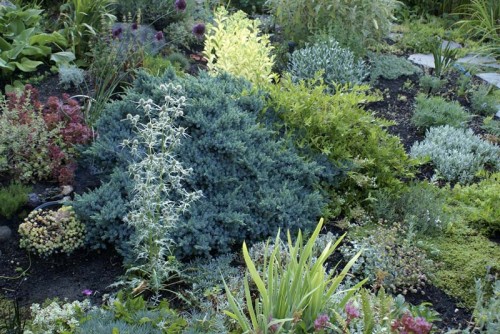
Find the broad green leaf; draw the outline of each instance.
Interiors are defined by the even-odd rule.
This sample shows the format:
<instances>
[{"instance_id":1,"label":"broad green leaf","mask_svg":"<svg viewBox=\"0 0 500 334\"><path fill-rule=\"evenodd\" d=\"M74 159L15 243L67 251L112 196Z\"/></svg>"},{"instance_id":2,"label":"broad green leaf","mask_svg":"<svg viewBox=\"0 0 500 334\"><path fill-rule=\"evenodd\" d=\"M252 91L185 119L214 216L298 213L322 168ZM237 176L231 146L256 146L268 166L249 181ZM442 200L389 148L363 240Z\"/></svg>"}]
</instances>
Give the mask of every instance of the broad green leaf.
<instances>
[{"instance_id":1,"label":"broad green leaf","mask_svg":"<svg viewBox=\"0 0 500 334\"><path fill-rule=\"evenodd\" d=\"M63 51L62 52L58 52L51 55L50 60L53 61L58 64L63 64L68 63L76 59L75 55L71 52Z\"/></svg>"},{"instance_id":2,"label":"broad green leaf","mask_svg":"<svg viewBox=\"0 0 500 334\"><path fill-rule=\"evenodd\" d=\"M44 63L40 61L34 61L30 60L27 58L22 58L20 63L18 62L14 62L14 63L21 71L26 72L30 72L35 71L38 66Z\"/></svg>"}]
</instances>

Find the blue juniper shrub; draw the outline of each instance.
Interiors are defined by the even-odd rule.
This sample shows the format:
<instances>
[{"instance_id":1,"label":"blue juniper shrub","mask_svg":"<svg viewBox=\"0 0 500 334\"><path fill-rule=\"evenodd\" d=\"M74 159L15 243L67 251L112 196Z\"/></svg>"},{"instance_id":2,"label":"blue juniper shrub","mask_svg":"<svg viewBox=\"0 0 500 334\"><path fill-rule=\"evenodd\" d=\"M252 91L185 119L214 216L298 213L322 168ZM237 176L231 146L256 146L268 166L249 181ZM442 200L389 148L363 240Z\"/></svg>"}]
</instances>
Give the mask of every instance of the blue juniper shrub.
<instances>
[{"instance_id":1,"label":"blue juniper shrub","mask_svg":"<svg viewBox=\"0 0 500 334\"><path fill-rule=\"evenodd\" d=\"M127 210L128 194L131 181L127 179L126 168L133 159L120 145L123 140L132 138L132 132L127 122L122 122L128 113L141 115L142 111L138 109L136 101L150 99L160 104L164 97L158 88L161 83L171 82L182 85L188 101L179 125L185 127L189 136L182 143L176 155L182 166L194 169L186 183L186 190L201 190L204 196L193 205L172 233L180 256L199 255L229 251L233 245L239 245L243 240L254 241L275 234L278 228L296 230L310 227L322 213L326 203L325 197L316 189L320 181L335 182L337 170L312 161L306 161L295 152L291 143L259 123L258 116L263 107L263 98L256 93L249 93L251 87L247 82L225 75L217 77L202 74L198 77L176 78L172 71L167 71L163 78L157 78L141 73L123 100L111 103L97 124L99 138L85 154L106 175L112 173L99 188L76 198L75 210L86 223L90 235L88 241L93 247L102 240L116 242L119 250L126 255L126 238L121 237L128 234L121 220ZM111 195L113 190L122 196Z\"/></svg>"}]
</instances>

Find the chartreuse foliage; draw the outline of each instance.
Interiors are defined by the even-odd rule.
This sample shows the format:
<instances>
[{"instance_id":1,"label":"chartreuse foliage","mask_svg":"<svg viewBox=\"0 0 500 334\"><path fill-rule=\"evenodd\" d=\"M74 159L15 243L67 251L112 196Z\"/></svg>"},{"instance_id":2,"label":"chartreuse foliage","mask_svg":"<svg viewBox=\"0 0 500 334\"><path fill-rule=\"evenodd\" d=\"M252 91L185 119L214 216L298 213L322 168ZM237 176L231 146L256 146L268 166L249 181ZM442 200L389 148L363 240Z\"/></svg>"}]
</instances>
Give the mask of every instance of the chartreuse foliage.
<instances>
[{"instance_id":1,"label":"chartreuse foliage","mask_svg":"<svg viewBox=\"0 0 500 334\"><path fill-rule=\"evenodd\" d=\"M31 190L31 187L25 186L19 183L13 182L7 186L0 188L0 217L11 218L28 200L28 194Z\"/></svg>"},{"instance_id":2,"label":"chartreuse foliage","mask_svg":"<svg viewBox=\"0 0 500 334\"><path fill-rule=\"evenodd\" d=\"M288 231L288 249L290 256L284 259L280 256L279 247L266 251L261 277L249 255L246 243L243 243L243 254L249 274L258 291L258 297L253 300L248 279L244 279L246 306L239 305L226 284L226 292L230 305L230 311L225 311L227 315L235 319L243 332L264 333L283 333L291 331L295 333L311 333L315 326L315 319L326 311L327 304L330 298L336 293L339 286L361 253L357 253L346 265L338 275L326 271L325 264L344 237L338 238L335 243L329 242L319 257L313 257L313 248L323 224L322 218L307 243L304 243L300 230L294 244ZM345 294L338 304L339 308L343 308L355 292L365 282L362 281ZM275 241L276 246L280 241L279 232Z\"/></svg>"},{"instance_id":3,"label":"chartreuse foliage","mask_svg":"<svg viewBox=\"0 0 500 334\"><path fill-rule=\"evenodd\" d=\"M57 63L63 63L74 59L74 54L67 52L60 52L52 54L52 46L57 45L60 47L65 47L67 42L63 35L57 32L49 33L44 33L40 24L43 10L32 8L18 8L15 6L8 6L0 5L0 30L2 34L0 37L0 73L4 76L10 76L14 71L18 70L24 72L33 72L42 64L44 60L48 60L49 56Z\"/></svg>"},{"instance_id":4,"label":"chartreuse foliage","mask_svg":"<svg viewBox=\"0 0 500 334\"><path fill-rule=\"evenodd\" d=\"M208 67L211 71L220 72L227 72L237 76L243 77L254 84L261 85L267 83L277 76L271 72L274 64L274 55L271 55L273 48L270 44L269 35L261 33L259 29L260 24L259 20L250 20L242 10L230 15L225 8L221 7L214 14L214 24L207 25L207 31L204 51L204 55L208 60Z\"/></svg>"},{"instance_id":5,"label":"chartreuse foliage","mask_svg":"<svg viewBox=\"0 0 500 334\"><path fill-rule=\"evenodd\" d=\"M127 206L130 200L131 179L119 173L125 173L129 163L135 161L130 152L121 146L124 139L133 140L134 136L130 125L123 121L128 113L138 115L140 123L145 120L143 111L136 108L136 101L151 99L156 104L161 104L165 97L158 88L160 84L169 82L182 86L187 99L183 118L178 120L178 125L187 129L187 135L173 154L185 168L192 168L193 172L185 181L186 189L192 191L199 190L204 194L172 229L171 236L176 243L179 255L207 254L211 252L226 252L243 240L258 240L275 233L279 227L294 229L310 226L307 222L317 218L325 204L325 199L315 188L323 175L331 177L329 182L335 184L337 180L334 168L326 170L313 162L306 162L295 153L290 141L277 138L273 132L257 122L258 113L263 109L262 97L255 93L241 95L251 87L246 81L225 75L214 77L203 73L198 77L176 78L172 71L167 71L166 75L160 78L140 74L133 88L129 90L123 100L111 103L97 125L99 138L85 156L94 161L94 166L107 175L114 171L111 181L106 179L102 187L76 198L75 210L86 223L90 241L93 245L105 235L107 241L113 241L113 235L123 235L122 241L127 239L127 232L121 219L128 210ZM126 243L119 242L118 245L126 255Z\"/></svg>"},{"instance_id":6,"label":"chartreuse foliage","mask_svg":"<svg viewBox=\"0 0 500 334\"><path fill-rule=\"evenodd\" d=\"M360 199L360 193L364 197L370 189L382 187L399 187L400 183L398 177L408 175L411 161L406 154L398 138L387 133L384 128L392 123L375 117L363 108L364 103L378 100L377 96L371 95L367 92L370 87L363 85L349 88L338 85L333 95L325 94L326 84L320 79L307 80L294 84L289 76L285 76L279 84L269 88L270 94L268 105L284 122L286 131L293 136L299 147L306 147L324 155L332 162L338 164L350 165L354 170L349 172L349 176L340 189L348 203Z\"/></svg>"},{"instance_id":7,"label":"chartreuse foliage","mask_svg":"<svg viewBox=\"0 0 500 334\"><path fill-rule=\"evenodd\" d=\"M500 232L500 173L496 173L483 180L479 183L466 186L457 185L452 189L448 200L448 204L452 212L458 213L465 222L487 233L491 233Z\"/></svg>"},{"instance_id":8,"label":"chartreuse foliage","mask_svg":"<svg viewBox=\"0 0 500 334\"><path fill-rule=\"evenodd\" d=\"M479 235L473 230L457 226L449 232L443 235L426 240L426 242L438 250L433 256L440 264L434 274L433 284L442 289L449 294L458 298L468 307L474 307L475 302L474 285L475 278L483 278L486 274L489 267L490 272L496 273L500 271L500 249L497 244L483 236Z\"/></svg>"}]
</instances>

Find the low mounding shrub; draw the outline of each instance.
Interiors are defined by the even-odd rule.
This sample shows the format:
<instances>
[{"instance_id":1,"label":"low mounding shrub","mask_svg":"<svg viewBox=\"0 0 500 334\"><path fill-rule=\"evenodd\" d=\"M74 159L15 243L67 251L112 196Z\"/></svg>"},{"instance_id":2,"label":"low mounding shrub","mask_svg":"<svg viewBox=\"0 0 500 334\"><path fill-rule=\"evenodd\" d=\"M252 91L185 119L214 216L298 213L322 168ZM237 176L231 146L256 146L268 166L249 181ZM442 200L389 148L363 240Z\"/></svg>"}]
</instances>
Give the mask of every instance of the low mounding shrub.
<instances>
[{"instance_id":1,"label":"low mounding shrub","mask_svg":"<svg viewBox=\"0 0 500 334\"><path fill-rule=\"evenodd\" d=\"M376 96L367 94L368 86L355 86L350 88L338 86L333 95L325 94L326 85L319 79L304 81L294 84L289 76L285 76L278 85L270 87L270 97L268 101L269 113L274 113L284 121L284 128L295 140L299 147L321 154L334 164L341 166L348 166L350 170L347 177L337 190L341 195L346 207L359 200L367 198L371 188L398 187L401 183L398 178L409 174L411 162L404 150L399 138L388 134L384 128L392 124L376 117L362 108L364 103L378 100Z\"/></svg>"},{"instance_id":2,"label":"low mounding shrub","mask_svg":"<svg viewBox=\"0 0 500 334\"><path fill-rule=\"evenodd\" d=\"M304 79L313 79L318 71L322 71L322 77L325 83L334 89L336 84L347 84L351 85L360 84L368 74L368 68L362 60L356 60L354 55L350 50L340 47L339 43L333 39L329 39L312 45L306 44L305 48L297 50L293 52L290 59L289 70L295 83Z\"/></svg>"},{"instance_id":3,"label":"low mounding shrub","mask_svg":"<svg viewBox=\"0 0 500 334\"><path fill-rule=\"evenodd\" d=\"M423 91L427 94L434 94L438 92L447 82L447 80L445 79L441 79L438 77L433 76L429 75L425 75L420 78L419 83L420 86Z\"/></svg>"},{"instance_id":4,"label":"low mounding shrub","mask_svg":"<svg viewBox=\"0 0 500 334\"><path fill-rule=\"evenodd\" d=\"M270 44L269 35L261 33L259 29L260 21L249 19L245 13L240 11L230 15L225 8L221 7L214 14L214 19L215 23L207 25L207 32L205 36L205 45L203 53L208 60L207 66L210 70L218 73L223 72L227 72L233 75L243 77L254 84L265 84L276 78L276 75L271 72L274 64L274 55L271 55L273 48Z\"/></svg>"},{"instance_id":5,"label":"low mounding shrub","mask_svg":"<svg viewBox=\"0 0 500 334\"><path fill-rule=\"evenodd\" d=\"M435 127L430 128L426 133L425 139L421 142L415 143L411 149L411 155L415 157L429 157L436 169L436 176L441 177L448 181L456 181L462 183L468 183L472 181L476 173L488 167L497 170L500 168L500 148L483 140L479 137L475 135L471 129L457 129L445 124L445 126Z\"/></svg>"},{"instance_id":6,"label":"low mounding shrub","mask_svg":"<svg viewBox=\"0 0 500 334\"><path fill-rule=\"evenodd\" d=\"M308 222L317 218L325 204L323 196L315 189L322 176L329 177L332 184L336 183L335 168L326 169L313 162L307 162L298 156L290 142L276 137L275 133L257 122L258 113L263 109L262 97L254 93L241 94L251 88L247 81L235 79L227 75L212 77L204 73L197 77L178 78L169 70L164 77L158 78L141 73L134 86L122 100L109 105L106 112L97 125L99 138L86 154L105 175L112 174L112 179L105 178L101 187L91 192L75 198L74 208L86 225L90 235L88 239L92 247L102 247L104 242L115 242L114 236L119 235L118 246L127 255L125 240L129 237L122 220L128 209L132 180L125 175L128 165L134 160L129 151L120 146L125 138L133 142L134 137L131 126L122 120L129 114L138 115L140 122L144 122L144 112L136 108L136 101L152 99L154 103L161 104L165 97L158 88L160 84L168 82L182 86L187 99L183 118L178 120L178 125L187 129L187 136L175 152L177 160L185 167L194 170L184 183L188 191L200 190L203 195L172 229L171 236L176 243L179 255L208 254L212 252L226 252L244 239L258 240L275 233L280 226L295 229L309 226Z\"/></svg>"},{"instance_id":7,"label":"low mounding shrub","mask_svg":"<svg viewBox=\"0 0 500 334\"><path fill-rule=\"evenodd\" d=\"M77 101L64 94L62 100L54 96L49 97L45 107L38 101L38 91L27 84L22 94L7 93L7 101L0 95L0 152L3 156L0 160L0 173L4 173L16 180L27 182L46 179L51 177L63 184L71 183L76 169L76 154L75 145L88 143L92 138L92 131L85 125L81 109Z\"/></svg>"},{"instance_id":8,"label":"low mounding shrub","mask_svg":"<svg viewBox=\"0 0 500 334\"><path fill-rule=\"evenodd\" d=\"M449 102L439 96L433 97L426 97L425 95L421 94L416 97L415 109L411 121L415 126L421 129L426 129L433 126L449 125L457 128L464 127L470 118L470 114L465 111L457 101Z\"/></svg>"},{"instance_id":9,"label":"low mounding shrub","mask_svg":"<svg viewBox=\"0 0 500 334\"><path fill-rule=\"evenodd\" d=\"M369 53L369 58L371 63L370 78L371 82L376 82L378 78L382 78L392 80L396 79L402 76L410 76L414 74L421 73L421 69L420 68L404 58L389 54Z\"/></svg>"},{"instance_id":10,"label":"low mounding shrub","mask_svg":"<svg viewBox=\"0 0 500 334\"><path fill-rule=\"evenodd\" d=\"M41 256L49 256L55 253L62 253L69 254L84 244L85 236L85 227L77 218L72 208L67 206L64 206L57 210L33 210L19 227L20 241L20 247L24 248Z\"/></svg>"},{"instance_id":11,"label":"low mounding shrub","mask_svg":"<svg viewBox=\"0 0 500 334\"><path fill-rule=\"evenodd\" d=\"M23 205L27 203L28 199L28 194L31 190L31 188L18 183L11 183L10 185L4 188L0 188L0 215L7 218L11 218L13 214L17 212Z\"/></svg>"},{"instance_id":12,"label":"low mounding shrub","mask_svg":"<svg viewBox=\"0 0 500 334\"><path fill-rule=\"evenodd\" d=\"M471 105L472 111L476 114L487 116L492 116L498 111L497 106L500 102L500 94L491 92L491 88L487 85L480 85L476 90L472 91L470 95Z\"/></svg>"},{"instance_id":13,"label":"low mounding shrub","mask_svg":"<svg viewBox=\"0 0 500 334\"><path fill-rule=\"evenodd\" d=\"M445 213L446 194L443 190L427 182L421 182L411 185L402 191L394 194L384 190L376 191L374 197L375 199L372 204L373 213L376 218L392 223L399 221L403 221L411 225L412 229L416 232L426 235L441 231L447 224L449 220L449 214Z\"/></svg>"},{"instance_id":14,"label":"low mounding shrub","mask_svg":"<svg viewBox=\"0 0 500 334\"><path fill-rule=\"evenodd\" d=\"M433 261L429 260L424 251L413 245L408 240L404 240L407 235L408 231L404 228L397 224L389 228L384 228L378 225L375 230L371 231L369 236L350 241L350 245L343 246L341 249L343 255L348 259L358 252L363 251L360 257L352 269L352 273L361 278L367 278L372 287L376 290L382 287L388 291L405 294L409 292L415 293L423 290L429 279L428 275L433 268Z\"/></svg>"},{"instance_id":15,"label":"low mounding shrub","mask_svg":"<svg viewBox=\"0 0 500 334\"><path fill-rule=\"evenodd\" d=\"M454 187L448 200L450 206L452 211L459 213L462 218L468 223L488 233L500 232L500 205L497 204L500 203L500 173L496 173L491 175L477 184L473 184L468 186L462 186L458 185Z\"/></svg>"}]
</instances>

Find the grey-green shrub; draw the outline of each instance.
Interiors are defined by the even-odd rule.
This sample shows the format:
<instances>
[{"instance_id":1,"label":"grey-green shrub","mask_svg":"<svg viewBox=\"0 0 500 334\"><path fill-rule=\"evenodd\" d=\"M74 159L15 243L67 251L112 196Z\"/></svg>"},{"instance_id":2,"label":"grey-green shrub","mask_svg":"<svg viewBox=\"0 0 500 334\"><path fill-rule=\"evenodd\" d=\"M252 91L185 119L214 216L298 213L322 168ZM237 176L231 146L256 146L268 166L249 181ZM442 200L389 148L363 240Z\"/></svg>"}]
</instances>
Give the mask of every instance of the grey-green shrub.
<instances>
[{"instance_id":1,"label":"grey-green shrub","mask_svg":"<svg viewBox=\"0 0 500 334\"><path fill-rule=\"evenodd\" d=\"M415 157L429 157L436 169L437 175L448 181L456 181L462 183L468 183L472 181L476 173L488 166L497 171L500 167L500 148L486 141L475 135L471 129L460 129L445 125L446 126L432 127L426 132L426 136L423 141L415 143L411 149L411 155Z\"/></svg>"},{"instance_id":2,"label":"grey-green shrub","mask_svg":"<svg viewBox=\"0 0 500 334\"><path fill-rule=\"evenodd\" d=\"M332 88L337 84L348 84L353 85L361 83L368 76L368 66L361 60L356 60L354 55L350 50L342 48L338 42L331 38L331 39L319 42L313 45L307 44L305 48L297 50L293 52L290 59L289 70L292 76L293 81L297 82L304 79L313 79L318 71L323 71L322 76L325 82Z\"/></svg>"},{"instance_id":3,"label":"grey-green shrub","mask_svg":"<svg viewBox=\"0 0 500 334\"><path fill-rule=\"evenodd\" d=\"M104 234L107 241L115 242L114 235L121 236L118 245L123 254L127 255L127 239L130 235L121 219L123 212L127 212L132 182L125 174L128 166L134 159L121 145L124 139L134 140L130 125L122 121L128 113L144 118L134 101L151 99L158 104L165 98L157 87L162 83L170 82L183 86L187 102L184 112L185 116L178 125L187 128L188 135L175 152L177 159L187 168L192 168L193 172L186 181L186 189L201 190L203 195L181 219L171 232L176 243L178 255L207 255L211 252L229 252L233 245L240 244L244 240L258 240L275 233L279 227L294 229L307 227L320 215L325 203L324 196L315 188L323 176L328 176L331 185L338 181L333 167L328 171L315 162L309 162L299 157L290 140L280 139L273 131L258 123L258 116L263 107L262 96L255 92L242 95L244 91L249 92L251 87L248 82L225 75L214 77L202 72L198 77L176 77L170 69L163 77L154 77L141 73L133 86L121 100L110 104L96 126L100 137L85 154L104 175L114 175L111 180L105 176L101 187L76 198L75 210L86 223L92 247L102 246Z\"/></svg>"},{"instance_id":4,"label":"grey-green shrub","mask_svg":"<svg viewBox=\"0 0 500 334\"><path fill-rule=\"evenodd\" d=\"M380 190L375 193L375 200L372 204L372 212L376 218L385 220L390 223L401 221L411 224L414 232L427 234L439 232L445 227L449 220L449 215L444 208L446 200L445 193L439 188L427 182L420 182L411 185L403 191L399 193L390 193L385 190Z\"/></svg>"},{"instance_id":5,"label":"grey-green shrub","mask_svg":"<svg viewBox=\"0 0 500 334\"><path fill-rule=\"evenodd\" d=\"M426 129L433 126L449 125L455 127L464 127L470 118L470 114L456 101L450 102L439 96L431 97L427 97L423 94L419 94L416 98L414 113L410 121L417 127L421 129Z\"/></svg>"},{"instance_id":6,"label":"grey-green shrub","mask_svg":"<svg viewBox=\"0 0 500 334\"><path fill-rule=\"evenodd\" d=\"M423 71L420 68L404 58L389 54L373 53L369 53L369 57L371 64L370 74L370 78L371 82L375 82L381 77L385 79L393 80L398 78L402 76L410 76L414 74L420 73Z\"/></svg>"},{"instance_id":7,"label":"grey-green shrub","mask_svg":"<svg viewBox=\"0 0 500 334\"><path fill-rule=\"evenodd\" d=\"M480 85L477 89L471 92L470 98L472 111L476 114L487 116L491 116L495 114L498 110L498 105L500 105L500 94L491 94L491 87L487 85Z\"/></svg>"},{"instance_id":8,"label":"grey-green shrub","mask_svg":"<svg viewBox=\"0 0 500 334\"><path fill-rule=\"evenodd\" d=\"M59 83L64 89L68 89L72 87L78 88L82 85L85 79L84 76L84 70L79 68L74 65L62 65L59 69Z\"/></svg>"},{"instance_id":9,"label":"grey-green shrub","mask_svg":"<svg viewBox=\"0 0 500 334\"><path fill-rule=\"evenodd\" d=\"M495 136L500 137L500 121L495 119L492 117L486 117L483 121L482 129L491 134Z\"/></svg>"},{"instance_id":10,"label":"grey-green shrub","mask_svg":"<svg viewBox=\"0 0 500 334\"><path fill-rule=\"evenodd\" d=\"M447 80L445 79L441 79L437 77L429 75L425 75L420 78L419 83L421 89L427 94L434 94L440 90L447 82Z\"/></svg>"}]
</instances>

